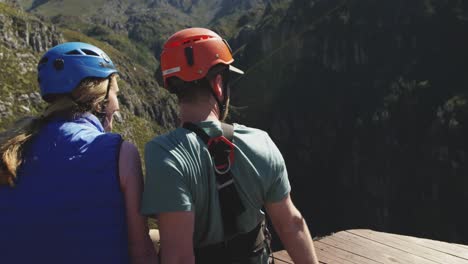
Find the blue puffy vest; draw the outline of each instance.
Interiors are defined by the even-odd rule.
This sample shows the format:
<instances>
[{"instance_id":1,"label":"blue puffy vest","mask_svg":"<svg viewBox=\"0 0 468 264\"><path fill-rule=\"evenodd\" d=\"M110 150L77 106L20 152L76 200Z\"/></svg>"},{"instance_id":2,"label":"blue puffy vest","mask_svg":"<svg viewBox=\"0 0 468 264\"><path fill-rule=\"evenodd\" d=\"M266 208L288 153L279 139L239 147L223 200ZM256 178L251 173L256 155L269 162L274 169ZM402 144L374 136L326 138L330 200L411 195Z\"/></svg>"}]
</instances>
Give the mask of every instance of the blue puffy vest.
<instances>
[{"instance_id":1,"label":"blue puffy vest","mask_svg":"<svg viewBox=\"0 0 468 264\"><path fill-rule=\"evenodd\" d=\"M112 264L129 263L128 248L128 240L123 195L119 186L118 163L119 151L122 140L119 134L105 133L101 124L95 116L88 114L70 121L56 119L45 125L27 148L24 162L19 171L17 185L13 188L4 186L0 187L0 263L11 264L50 263L103 264L108 263Z\"/></svg>"}]
</instances>

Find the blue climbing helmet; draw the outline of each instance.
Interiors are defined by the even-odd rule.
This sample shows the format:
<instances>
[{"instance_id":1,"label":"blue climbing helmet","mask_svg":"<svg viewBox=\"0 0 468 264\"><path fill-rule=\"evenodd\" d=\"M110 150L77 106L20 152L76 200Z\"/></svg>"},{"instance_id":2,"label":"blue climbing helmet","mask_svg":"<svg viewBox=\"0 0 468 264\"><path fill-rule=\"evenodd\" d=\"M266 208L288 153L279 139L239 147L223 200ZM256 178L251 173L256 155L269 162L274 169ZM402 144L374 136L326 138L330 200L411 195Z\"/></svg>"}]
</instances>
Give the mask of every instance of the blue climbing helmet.
<instances>
[{"instance_id":1,"label":"blue climbing helmet","mask_svg":"<svg viewBox=\"0 0 468 264\"><path fill-rule=\"evenodd\" d=\"M47 101L47 95L56 94L64 94L72 92L79 84L82 80L89 77L106 78L112 74L118 72L113 63L104 51L90 44L79 42L68 42L56 46L47 51L38 63L38 80L42 98Z\"/></svg>"}]
</instances>

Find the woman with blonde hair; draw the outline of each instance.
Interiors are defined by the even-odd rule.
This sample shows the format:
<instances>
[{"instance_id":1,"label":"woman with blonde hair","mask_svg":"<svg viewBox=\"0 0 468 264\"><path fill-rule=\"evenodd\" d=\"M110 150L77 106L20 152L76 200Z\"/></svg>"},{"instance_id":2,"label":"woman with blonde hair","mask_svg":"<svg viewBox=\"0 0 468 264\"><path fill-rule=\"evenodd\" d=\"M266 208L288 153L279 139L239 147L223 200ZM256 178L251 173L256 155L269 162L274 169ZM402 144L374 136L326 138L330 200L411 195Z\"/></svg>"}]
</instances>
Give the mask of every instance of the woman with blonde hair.
<instances>
[{"instance_id":1,"label":"woman with blonde hair","mask_svg":"<svg viewBox=\"0 0 468 264\"><path fill-rule=\"evenodd\" d=\"M60 44L46 52L38 64L38 79L42 97L49 105L39 117L18 121L13 128L0 134L0 235L1 263L20 263L157 263L156 254L148 233L146 218L139 214L140 200L142 188L142 175L139 153L133 144L123 140L119 134L108 133L112 128L113 114L119 110L117 76L117 70L108 56L101 50L93 45L77 42Z\"/></svg>"}]
</instances>

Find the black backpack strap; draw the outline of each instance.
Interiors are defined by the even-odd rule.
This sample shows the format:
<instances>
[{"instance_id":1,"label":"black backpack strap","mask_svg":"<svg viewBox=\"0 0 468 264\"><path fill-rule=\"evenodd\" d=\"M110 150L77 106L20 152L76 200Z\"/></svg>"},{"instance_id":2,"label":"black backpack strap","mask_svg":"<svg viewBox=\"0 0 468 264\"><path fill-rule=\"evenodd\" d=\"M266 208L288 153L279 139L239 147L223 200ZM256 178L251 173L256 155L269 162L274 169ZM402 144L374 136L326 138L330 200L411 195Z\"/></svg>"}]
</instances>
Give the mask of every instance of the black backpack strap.
<instances>
[{"instance_id":1,"label":"black backpack strap","mask_svg":"<svg viewBox=\"0 0 468 264\"><path fill-rule=\"evenodd\" d=\"M187 122L183 124L183 128L187 129L197 134L205 143L206 144L208 144L210 138L211 138L203 129L193 123ZM234 129L233 125L228 124L224 123L221 123L221 127L223 132L223 136L232 142L233 140Z\"/></svg>"},{"instance_id":2,"label":"black backpack strap","mask_svg":"<svg viewBox=\"0 0 468 264\"><path fill-rule=\"evenodd\" d=\"M223 226L225 237L229 237L238 233L237 222L237 217L245 211L245 209L234 183L234 178L230 169L233 162L234 148L232 142L227 140L225 136L211 138L203 129L192 123L184 123L183 127L197 134L197 136L203 140L207 146L213 161L214 169L216 175L216 179L218 194L221 210L221 214L223 222ZM223 133L224 134L232 139L233 137L233 127L234 126L222 123Z\"/></svg>"},{"instance_id":3,"label":"black backpack strap","mask_svg":"<svg viewBox=\"0 0 468 264\"><path fill-rule=\"evenodd\" d=\"M192 123L184 123L183 127L195 133L206 144L212 158L215 168L216 180L225 237L233 237L217 244L195 249L196 263L229 263L233 262L257 264L264 249L269 250L269 245L271 238L266 228L266 224L265 219L258 224L254 229L245 234L238 234L237 222L237 218L245 209L234 183L233 176L230 169L230 164L226 170L222 169L216 169L216 166L230 161L229 156L233 150L232 143L234 136L234 129L233 125L221 123L221 127L223 132L223 137L229 141L231 148L228 148L224 141L218 139L222 137L211 138L203 129Z\"/></svg>"},{"instance_id":4,"label":"black backpack strap","mask_svg":"<svg viewBox=\"0 0 468 264\"><path fill-rule=\"evenodd\" d=\"M208 144L210 137L203 129L193 123L187 122L183 124L183 128L184 128L193 132L200 138L202 139L205 144Z\"/></svg>"},{"instance_id":5,"label":"black backpack strap","mask_svg":"<svg viewBox=\"0 0 468 264\"><path fill-rule=\"evenodd\" d=\"M265 232L265 220L263 220L253 229L249 233L240 234L227 241L209 245L201 248L194 248L196 263L231 263L254 264L261 263L260 259L264 253L264 250L268 250L267 239Z\"/></svg>"}]
</instances>

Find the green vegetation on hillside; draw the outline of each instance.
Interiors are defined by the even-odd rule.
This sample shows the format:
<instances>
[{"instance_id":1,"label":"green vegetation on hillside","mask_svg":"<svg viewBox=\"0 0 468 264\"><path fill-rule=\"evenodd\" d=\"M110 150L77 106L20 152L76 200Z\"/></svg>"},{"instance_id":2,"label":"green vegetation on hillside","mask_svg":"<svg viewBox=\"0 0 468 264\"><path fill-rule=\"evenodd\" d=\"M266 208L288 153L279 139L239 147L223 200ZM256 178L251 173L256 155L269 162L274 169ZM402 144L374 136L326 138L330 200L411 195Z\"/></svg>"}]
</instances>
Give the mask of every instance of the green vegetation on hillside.
<instances>
[{"instance_id":1,"label":"green vegetation on hillside","mask_svg":"<svg viewBox=\"0 0 468 264\"><path fill-rule=\"evenodd\" d=\"M67 41L80 41L90 43L99 47L105 51L113 61L121 73L122 77L119 83L121 93L124 97L121 102L125 109L125 105L133 107L144 102L156 104L159 102L154 100L164 99L168 94L164 91L160 91L157 84L152 76L152 73L145 68L135 63L125 54L108 43L97 40L75 31L64 29L63 32L64 36ZM156 135L167 131L174 124L158 124L147 115L142 112L136 115L127 109L122 110L123 123L116 123L116 131L123 134L125 138L135 143L141 152L145 143L150 139ZM176 107L173 103L169 103L168 107ZM162 109L159 111L170 111L170 109ZM151 85L149 87L141 85Z\"/></svg>"},{"instance_id":2,"label":"green vegetation on hillside","mask_svg":"<svg viewBox=\"0 0 468 264\"><path fill-rule=\"evenodd\" d=\"M80 32L62 28L63 36L65 41L80 41L90 43L101 48L110 56L117 66L121 74L119 85L121 89L121 109L124 117L121 123L116 122L116 131L123 134L126 139L134 142L142 152L144 143L154 136L171 128L174 124L174 101L165 91L161 91L153 76L157 64L155 59L146 48L138 44L134 45L129 39L111 32L103 37L108 41L103 41L87 36ZM23 116L37 115L47 105L40 99L36 69L37 62L42 53L33 52L32 47L27 46L24 34L29 26L28 22L33 20L42 28L40 20L35 17L4 4L0 4L0 12L3 16L4 28L10 25L15 28L9 28L0 34L8 34L8 42L0 41L0 129L3 130L10 126L14 120ZM145 61L147 65L143 66L130 56L140 57L140 61ZM21 43L24 48L12 48L16 43ZM44 31L36 34L49 34L45 28Z\"/></svg>"},{"instance_id":3,"label":"green vegetation on hillside","mask_svg":"<svg viewBox=\"0 0 468 264\"><path fill-rule=\"evenodd\" d=\"M234 3L226 0L218 1L213 0L199 1L153 1L149 2L141 0L133 1L99 1L84 0L79 2L72 0L44 0L41 5L32 8L31 12L47 17L55 24L63 28L81 32L96 39L110 43L141 65L146 67L154 72L158 66L157 60L160 54L164 41L172 34L178 30L188 27L209 27L220 33L226 39L234 37L242 28L255 26L260 20L267 9L278 8L286 8L292 0L261 1L255 0L244 0ZM23 4L28 0L20 0Z\"/></svg>"},{"instance_id":4,"label":"green vegetation on hillside","mask_svg":"<svg viewBox=\"0 0 468 264\"><path fill-rule=\"evenodd\" d=\"M10 16L17 17L25 18L29 18L29 16L22 11L14 8L9 5L0 2L0 13L2 13Z\"/></svg>"},{"instance_id":5,"label":"green vegetation on hillside","mask_svg":"<svg viewBox=\"0 0 468 264\"><path fill-rule=\"evenodd\" d=\"M105 6L108 1L104 0L82 0L78 1L74 0L70 1L62 1L53 0L49 1L40 1L44 3L37 6L31 5L32 9L36 13L46 16L52 16L57 14L70 15L84 14L99 15L99 7Z\"/></svg>"},{"instance_id":6,"label":"green vegetation on hillside","mask_svg":"<svg viewBox=\"0 0 468 264\"><path fill-rule=\"evenodd\" d=\"M124 139L135 143L141 155L143 155L144 151L144 147L145 143L150 141L154 136L162 134L168 130L151 121L141 117L139 117L131 113L127 110L122 110L121 114L123 118L123 121L114 120L114 127L113 131L122 135Z\"/></svg>"},{"instance_id":7,"label":"green vegetation on hillside","mask_svg":"<svg viewBox=\"0 0 468 264\"><path fill-rule=\"evenodd\" d=\"M34 115L43 109L44 103L37 103L38 89L36 78L35 67L37 60L37 55L27 50L12 50L3 46L0 42L0 118L0 129L4 129L8 126L17 118L28 115ZM36 102L30 102L31 98Z\"/></svg>"}]
</instances>

